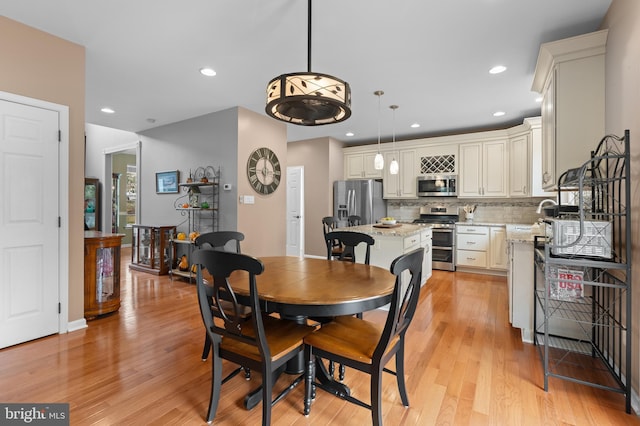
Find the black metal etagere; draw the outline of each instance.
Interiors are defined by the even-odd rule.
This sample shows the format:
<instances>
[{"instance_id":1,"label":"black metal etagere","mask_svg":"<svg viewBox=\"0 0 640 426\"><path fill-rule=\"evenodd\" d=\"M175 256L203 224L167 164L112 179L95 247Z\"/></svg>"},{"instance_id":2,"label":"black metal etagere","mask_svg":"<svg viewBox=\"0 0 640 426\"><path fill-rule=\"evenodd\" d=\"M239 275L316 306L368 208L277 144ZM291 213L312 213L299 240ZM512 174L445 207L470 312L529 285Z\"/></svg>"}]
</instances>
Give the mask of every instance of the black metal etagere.
<instances>
[{"instance_id":1,"label":"black metal etagere","mask_svg":"<svg viewBox=\"0 0 640 426\"><path fill-rule=\"evenodd\" d=\"M544 390L548 390L550 376L624 394L627 414L631 412L632 335L631 330L631 239L629 130L622 137L608 135L602 139L588 161L580 168L568 170L558 180L559 204L555 218L546 219L546 235L535 239L534 262L535 301L534 318L535 330L534 343L538 346L544 366ZM561 205L572 194L571 208Z\"/></svg>"}]
</instances>

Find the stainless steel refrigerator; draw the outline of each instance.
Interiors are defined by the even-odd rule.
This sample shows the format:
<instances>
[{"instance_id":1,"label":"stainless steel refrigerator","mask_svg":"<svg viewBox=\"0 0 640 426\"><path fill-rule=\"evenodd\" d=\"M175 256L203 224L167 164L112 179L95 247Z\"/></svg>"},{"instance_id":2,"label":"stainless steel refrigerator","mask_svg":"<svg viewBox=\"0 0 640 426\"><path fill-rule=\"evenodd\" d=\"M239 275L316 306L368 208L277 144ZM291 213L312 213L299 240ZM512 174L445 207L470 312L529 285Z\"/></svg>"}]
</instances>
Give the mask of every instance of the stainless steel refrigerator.
<instances>
[{"instance_id":1,"label":"stainless steel refrigerator","mask_svg":"<svg viewBox=\"0 0 640 426\"><path fill-rule=\"evenodd\" d=\"M371 179L357 180L334 181L334 210L333 215L339 220L338 227L344 227L348 226L348 216L355 215L360 216L362 224L366 224L375 223L379 220L387 215L387 207L382 195L382 182Z\"/></svg>"}]
</instances>

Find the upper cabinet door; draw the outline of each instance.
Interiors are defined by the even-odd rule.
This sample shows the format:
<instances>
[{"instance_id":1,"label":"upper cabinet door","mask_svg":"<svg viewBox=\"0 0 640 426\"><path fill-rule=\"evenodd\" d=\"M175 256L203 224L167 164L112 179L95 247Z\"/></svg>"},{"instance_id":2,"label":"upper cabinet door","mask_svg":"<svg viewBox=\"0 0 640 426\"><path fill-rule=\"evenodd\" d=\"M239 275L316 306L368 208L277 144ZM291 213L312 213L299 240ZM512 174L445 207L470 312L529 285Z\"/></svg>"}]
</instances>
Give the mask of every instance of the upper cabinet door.
<instances>
[{"instance_id":1,"label":"upper cabinet door","mask_svg":"<svg viewBox=\"0 0 640 426\"><path fill-rule=\"evenodd\" d=\"M513 197L528 197L531 191L530 184L530 178L531 174L530 169L530 141L529 134L524 134L515 137L510 140L510 151L509 183L510 189L509 194Z\"/></svg>"},{"instance_id":2,"label":"upper cabinet door","mask_svg":"<svg viewBox=\"0 0 640 426\"><path fill-rule=\"evenodd\" d=\"M392 152L386 152L384 156L383 193L384 198L392 199L393 198L417 198L416 191L416 179L417 175L416 154L415 149L408 149ZM399 172L395 175L390 174L389 167L394 158L399 164Z\"/></svg>"},{"instance_id":3,"label":"upper cabinet door","mask_svg":"<svg viewBox=\"0 0 640 426\"><path fill-rule=\"evenodd\" d=\"M544 95L541 108L542 118L542 184L544 189L551 190L555 188L560 175L569 169L579 167L589 159L591 148L596 145L605 132L605 53L608 30L603 30L542 44L539 52L532 89Z\"/></svg>"},{"instance_id":4,"label":"upper cabinet door","mask_svg":"<svg viewBox=\"0 0 640 426\"><path fill-rule=\"evenodd\" d=\"M369 178L378 179L382 178L382 170L376 170L374 167L374 159L377 152L368 152L366 153L361 153L347 154L344 156L345 168L345 179L358 179Z\"/></svg>"},{"instance_id":5,"label":"upper cabinet door","mask_svg":"<svg viewBox=\"0 0 640 426\"><path fill-rule=\"evenodd\" d=\"M508 150L507 139L478 143L460 144L460 169L458 197L508 197Z\"/></svg>"}]
</instances>

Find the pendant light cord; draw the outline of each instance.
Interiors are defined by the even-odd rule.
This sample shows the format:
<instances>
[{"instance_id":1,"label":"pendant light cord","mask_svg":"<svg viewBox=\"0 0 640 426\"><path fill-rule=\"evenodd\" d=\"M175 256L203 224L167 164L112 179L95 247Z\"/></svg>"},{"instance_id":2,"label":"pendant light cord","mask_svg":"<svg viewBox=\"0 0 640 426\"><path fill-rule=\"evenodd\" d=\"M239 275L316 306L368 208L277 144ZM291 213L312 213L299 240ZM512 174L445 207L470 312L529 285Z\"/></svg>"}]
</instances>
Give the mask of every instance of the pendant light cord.
<instances>
[{"instance_id":1,"label":"pendant light cord","mask_svg":"<svg viewBox=\"0 0 640 426\"><path fill-rule=\"evenodd\" d=\"M312 29L311 31L312 25L312 0L308 0L308 55L307 68L309 73L311 73L311 55L312 35L311 37Z\"/></svg>"}]
</instances>

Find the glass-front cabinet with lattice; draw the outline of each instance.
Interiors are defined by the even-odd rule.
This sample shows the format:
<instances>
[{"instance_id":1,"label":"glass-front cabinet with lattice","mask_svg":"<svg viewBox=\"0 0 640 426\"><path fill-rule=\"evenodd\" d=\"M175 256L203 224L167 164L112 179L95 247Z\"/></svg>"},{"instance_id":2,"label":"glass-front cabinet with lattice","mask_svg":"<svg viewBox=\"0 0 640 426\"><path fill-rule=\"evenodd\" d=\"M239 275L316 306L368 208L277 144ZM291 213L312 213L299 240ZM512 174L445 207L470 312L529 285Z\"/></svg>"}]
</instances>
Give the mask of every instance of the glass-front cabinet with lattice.
<instances>
[{"instance_id":1,"label":"glass-front cabinet with lattice","mask_svg":"<svg viewBox=\"0 0 640 426\"><path fill-rule=\"evenodd\" d=\"M173 259L171 240L176 231L176 226L158 226L134 224L132 227L132 255L130 269L153 273L159 275L163 275L168 273Z\"/></svg>"},{"instance_id":2,"label":"glass-front cabinet with lattice","mask_svg":"<svg viewBox=\"0 0 640 426\"><path fill-rule=\"evenodd\" d=\"M545 219L546 232L544 237L536 237L534 248L534 301L535 343L540 351L544 369L544 390L548 390L550 378L557 378L623 394L627 414L631 409L632 358L631 262L632 239L629 134L626 130L624 137L605 136L591 154L591 158L580 167L566 171L558 179L559 203L551 217ZM562 203L571 198L572 203Z\"/></svg>"}]
</instances>

